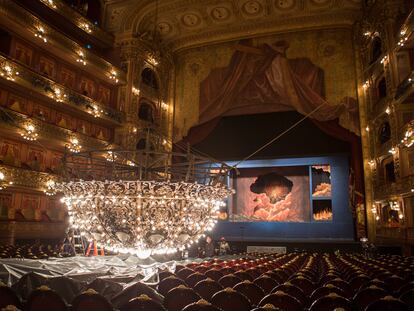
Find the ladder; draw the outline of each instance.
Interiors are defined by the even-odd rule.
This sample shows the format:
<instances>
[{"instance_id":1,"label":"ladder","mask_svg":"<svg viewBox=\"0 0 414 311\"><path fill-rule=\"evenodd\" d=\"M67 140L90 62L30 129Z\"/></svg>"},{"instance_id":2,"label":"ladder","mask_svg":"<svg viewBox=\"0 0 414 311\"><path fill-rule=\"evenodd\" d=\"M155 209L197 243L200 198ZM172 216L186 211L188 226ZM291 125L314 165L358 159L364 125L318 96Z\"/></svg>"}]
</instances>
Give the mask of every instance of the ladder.
<instances>
[{"instance_id":1,"label":"ladder","mask_svg":"<svg viewBox=\"0 0 414 311\"><path fill-rule=\"evenodd\" d=\"M72 231L71 229L70 241L72 244L74 248L76 255L80 255L84 256L85 254L85 241L81 234L79 229L73 229Z\"/></svg>"}]
</instances>

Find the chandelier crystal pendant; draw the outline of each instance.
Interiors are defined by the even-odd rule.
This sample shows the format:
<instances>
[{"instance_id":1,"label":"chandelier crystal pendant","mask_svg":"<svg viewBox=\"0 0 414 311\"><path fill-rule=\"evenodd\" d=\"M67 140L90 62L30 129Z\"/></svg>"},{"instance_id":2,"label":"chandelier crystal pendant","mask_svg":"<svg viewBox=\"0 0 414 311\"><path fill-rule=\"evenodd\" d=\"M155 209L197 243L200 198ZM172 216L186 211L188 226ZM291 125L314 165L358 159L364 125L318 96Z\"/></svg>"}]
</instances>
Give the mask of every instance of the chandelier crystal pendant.
<instances>
[{"instance_id":1,"label":"chandelier crystal pendant","mask_svg":"<svg viewBox=\"0 0 414 311\"><path fill-rule=\"evenodd\" d=\"M78 230L89 239L96 240L97 244L115 252L135 254L142 258L155 254L166 254L185 249L202 237L205 231L211 230L217 222L219 210L225 204L224 200L234 192L223 183L231 168L221 163L213 163L208 159L197 156L173 152L103 150L68 155L65 159L65 173L71 180L57 184L58 190L64 194L62 201L67 205L71 227ZM108 152L112 155L113 161L107 161Z\"/></svg>"}]
</instances>

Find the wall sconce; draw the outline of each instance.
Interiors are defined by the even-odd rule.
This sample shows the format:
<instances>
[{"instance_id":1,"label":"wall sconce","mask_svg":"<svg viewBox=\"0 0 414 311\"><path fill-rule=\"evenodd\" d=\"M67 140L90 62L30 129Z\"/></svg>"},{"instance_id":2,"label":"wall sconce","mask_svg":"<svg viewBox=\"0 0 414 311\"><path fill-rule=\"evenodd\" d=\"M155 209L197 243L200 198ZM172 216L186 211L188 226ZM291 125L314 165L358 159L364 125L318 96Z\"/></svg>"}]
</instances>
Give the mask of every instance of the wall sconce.
<instances>
[{"instance_id":1,"label":"wall sconce","mask_svg":"<svg viewBox=\"0 0 414 311\"><path fill-rule=\"evenodd\" d=\"M106 160L110 162L114 162L117 158L118 156L114 153L112 151L108 151L106 157L105 155Z\"/></svg>"},{"instance_id":2,"label":"wall sconce","mask_svg":"<svg viewBox=\"0 0 414 311\"><path fill-rule=\"evenodd\" d=\"M167 110L169 106L168 104L163 101L161 101L161 108L165 110Z\"/></svg>"},{"instance_id":3,"label":"wall sconce","mask_svg":"<svg viewBox=\"0 0 414 311\"><path fill-rule=\"evenodd\" d=\"M42 0L40 1L49 7L53 9L56 9L57 8L53 0Z\"/></svg>"},{"instance_id":4,"label":"wall sconce","mask_svg":"<svg viewBox=\"0 0 414 311\"><path fill-rule=\"evenodd\" d=\"M396 155L396 151L397 152L395 147L392 147L389 151L389 153L394 155L395 153Z\"/></svg>"},{"instance_id":5,"label":"wall sconce","mask_svg":"<svg viewBox=\"0 0 414 311\"><path fill-rule=\"evenodd\" d=\"M140 92L140 90L134 87L133 86L132 91L133 95L138 96L139 96Z\"/></svg>"},{"instance_id":6,"label":"wall sconce","mask_svg":"<svg viewBox=\"0 0 414 311\"><path fill-rule=\"evenodd\" d=\"M76 62L80 63L84 65L86 65L85 55L83 51L81 51L81 50L77 52L78 58L77 57Z\"/></svg>"},{"instance_id":7,"label":"wall sconce","mask_svg":"<svg viewBox=\"0 0 414 311\"><path fill-rule=\"evenodd\" d=\"M103 112L104 111L97 106L98 105L93 105L92 107L92 111L91 113L95 118L100 117Z\"/></svg>"},{"instance_id":8,"label":"wall sconce","mask_svg":"<svg viewBox=\"0 0 414 311\"><path fill-rule=\"evenodd\" d=\"M34 36L39 38L43 40L46 44L47 40L47 39L45 35L45 31L43 27L42 26L38 26L37 28L36 26L36 30Z\"/></svg>"},{"instance_id":9,"label":"wall sconce","mask_svg":"<svg viewBox=\"0 0 414 311\"><path fill-rule=\"evenodd\" d=\"M384 56L381 61L381 64L385 64L387 62L388 58L388 56Z\"/></svg>"},{"instance_id":10,"label":"wall sconce","mask_svg":"<svg viewBox=\"0 0 414 311\"><path fill-rule=\"evenodd\" d=\"M92 33L92 30L90 24L86 22L80 22L79 24L79 28L80 28L86 32L88 33Z\"/></svg>"},{"instance_id":11,"label":"wall sconce","mask_svg":"<svg viewBox=\"0 0 414 311\"><path fill-rule=\"evenodd\" d=\"M130 167L134 167L137 165L135 163L130 160L127 160L127 165L132 166Z\"/></svg>"},{"instance_id":12,"label":"wall sconce","mask_svg":"<svg viewBox=\"0 0 414 311\"><path fill-rule=\"evenodd\" d=\"M147 62L154 66L156 66L160 63L159 62L154 54L150 53L149 55L148 53Z\"/></svg>"},{"instance_id":13,"label":"wall sconce","mask_svg":"<svg viewBox=\"0 0 414 311\"><path fill-rule=\"evenodd\" d=\"M375 161L374 160L370 160L368 163L372 169L373 168L375 167Z\"/></svg>"},{"instance_id":14,"label":"wall sconce","mask_svg":"<svg viewBox=\"0 0 414 311\"><path fill-rule=\"evenodd\" d=\"M70 152L74 153L78 153L80 152L82 147L79 143L78 139L76 137L72 137L70 140L70 143L66 145Z\"/></svg>"},{"instance_id":15,"label":"wall sconce","mask_svg":"<svg viewBox=\"0 0 414 311\"><path fill-rule=\"evenodd\" d=\"M385 113L389 115L390 113L391 115L391 111L390 107L387 107L385 111Z\"/></svg>"},{"instance_id":16,"label":"wall sconce","mask_svg":"<svg viewBox=\"0 0 414 311\"><path fill-rule=\"evenodd\" d=\"M36 133L35 128L33 124L29 124L25 127L24 132L21 133L22 138L29 141L33 141L37 140L38 136L38 133Z\"/></svg>"},{"instance_id":17,"label":"wall sconce","mask_svg":"<svg viewBox=\"0 0 414 311\"><path fill-rule=\"evenodd\" d=\"M5 78L7 80L11 81L15 81L15 76L19 76L19 72L14 70L14 68L6 62L1 63L1 67L0 76Z\"/></svg>"},{"instance_id":18,"label":"wall sconce","mask_svg":"<svg viewBox=\"0 0 414 311\"><path fill-rule=\"evenodd\" d=\"M378 215L375 217L376 221L379 221L380 220L380 216Z\"/></svg>"},{"instance_id":19,"label":"wall sconce","mask_svg":"<svg viewBox=\"0 0 414 311\"><path fill-rule=\"evenodd\" d=\"M44 191L45 194L49 196L52 196L56 194L55 183L55 181L51 179L46 182L46 189Z\"/></svg>"},{"instance_id":20,"label":"wall sconce","mask_svg":"<svg viewBox=\"0 0 414 311\"><path fill-rule=\"evenodd\" d=\"M0 171L0 190L2 190L13 184L13 182L11 181L7 182L6 179L5 175L4 173Z\"/></svg>"},{"instance_id":21,"label":"wall sconce","mask_svg":"<svg viewBox=\"0 0 414 311\"><path fill-rule=\"evenodd\" d=\"M369 132L370 129L369 126L366 126L365 130L367 131L365 132Z\"/></svg>"},{"instance_id":22,"label":"wall sconce","mask_svg":"<svg viewBox=\"0 0 414 311\"><path fill-rule=\"evenodd\" d=\"M370 85L369 81L366 81L362 86L365 91Z\"/></svg>"},{"instance_id":23,"label":"wall sconce","mask_svg":"<svg viewBox=\"0 0 414 311\"><path fill-rule=\"evenodd\" d=\"M116 71L112 70L110 73L110 74L109 78L114 81L116 82L114 83L118 83L119 80L118 80Z\"/></svg>"},{"instance_id":24,"label":"wall sconce","mask_svg":"<svg viewBox=\"0 0 414 311\"><path fill-rule=\"evenodd\" d=\"M132 131L133 133L137 133L137 128L135 127L133 127Z\"/></svg>"},{"instance_id":25,"label":"wall sconce","mask_svg":"<svg viewBox=\"0 0 414 311\"><path fill-rule=\"evenodd\" d=\"M63 102L67 96L65 95L67 94L62 93L62 92L59 88L55 88L53 93L52 98L57 102Z\"/></svg>"}]
</instances>

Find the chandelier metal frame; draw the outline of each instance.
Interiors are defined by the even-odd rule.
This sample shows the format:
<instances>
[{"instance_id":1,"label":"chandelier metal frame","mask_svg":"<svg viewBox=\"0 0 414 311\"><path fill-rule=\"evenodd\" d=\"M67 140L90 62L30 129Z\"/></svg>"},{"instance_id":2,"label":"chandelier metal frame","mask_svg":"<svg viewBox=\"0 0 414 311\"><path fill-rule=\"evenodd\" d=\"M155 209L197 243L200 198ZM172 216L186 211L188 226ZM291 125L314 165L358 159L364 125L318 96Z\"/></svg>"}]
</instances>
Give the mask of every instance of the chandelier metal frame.
<instances>
[{"instance_id":1,"label":"chandelier metal frame","mask_svg":"<svg viewBox=\"0 0 414 311\"><path fill-rule=\"evenodd\" d=\"M225 205L224 200L234 192L227 185L227 178L232 167L197 154L150 150L140 151L113 149L96 150L67 154L62 158L63 181L56 184L57 191L64 193L62 201L66 203L69 215L70 226L87 238L96 240L97 244L117 252L135 254L143 258L153 254L172 253L190 246L215 225L220 207Z\"/></svg>"}]
</instances>

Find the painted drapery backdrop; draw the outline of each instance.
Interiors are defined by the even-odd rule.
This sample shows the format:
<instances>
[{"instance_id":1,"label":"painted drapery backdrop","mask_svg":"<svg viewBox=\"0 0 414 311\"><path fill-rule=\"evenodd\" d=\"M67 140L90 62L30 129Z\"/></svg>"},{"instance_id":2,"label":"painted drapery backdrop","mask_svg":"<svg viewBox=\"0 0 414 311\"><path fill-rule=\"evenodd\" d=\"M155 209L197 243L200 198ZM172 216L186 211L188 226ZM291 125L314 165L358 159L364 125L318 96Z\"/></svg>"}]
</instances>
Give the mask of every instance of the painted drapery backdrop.
<instances>
[{"instance_id":1,"label":"painted drapery backdrop","mask_svg":"<svg viewBox=\"0 0 414 311\"><path fill-rule=\"evenodd\" d=\"M185 136L188 129L195 125L205 123L218 116L295 110L305 115L321 104L324 105L312 116L317 120L331 120L339 117L341 126L358 133L358 115L356 102L355 67L352 46L352 34L350 30L341 29L283 34L246 40L222 43L217 45L192 49L179 53L177 60L177 80L181 82L176 91L176 128L178 136Z\"/></svg>"}]
</instances>

